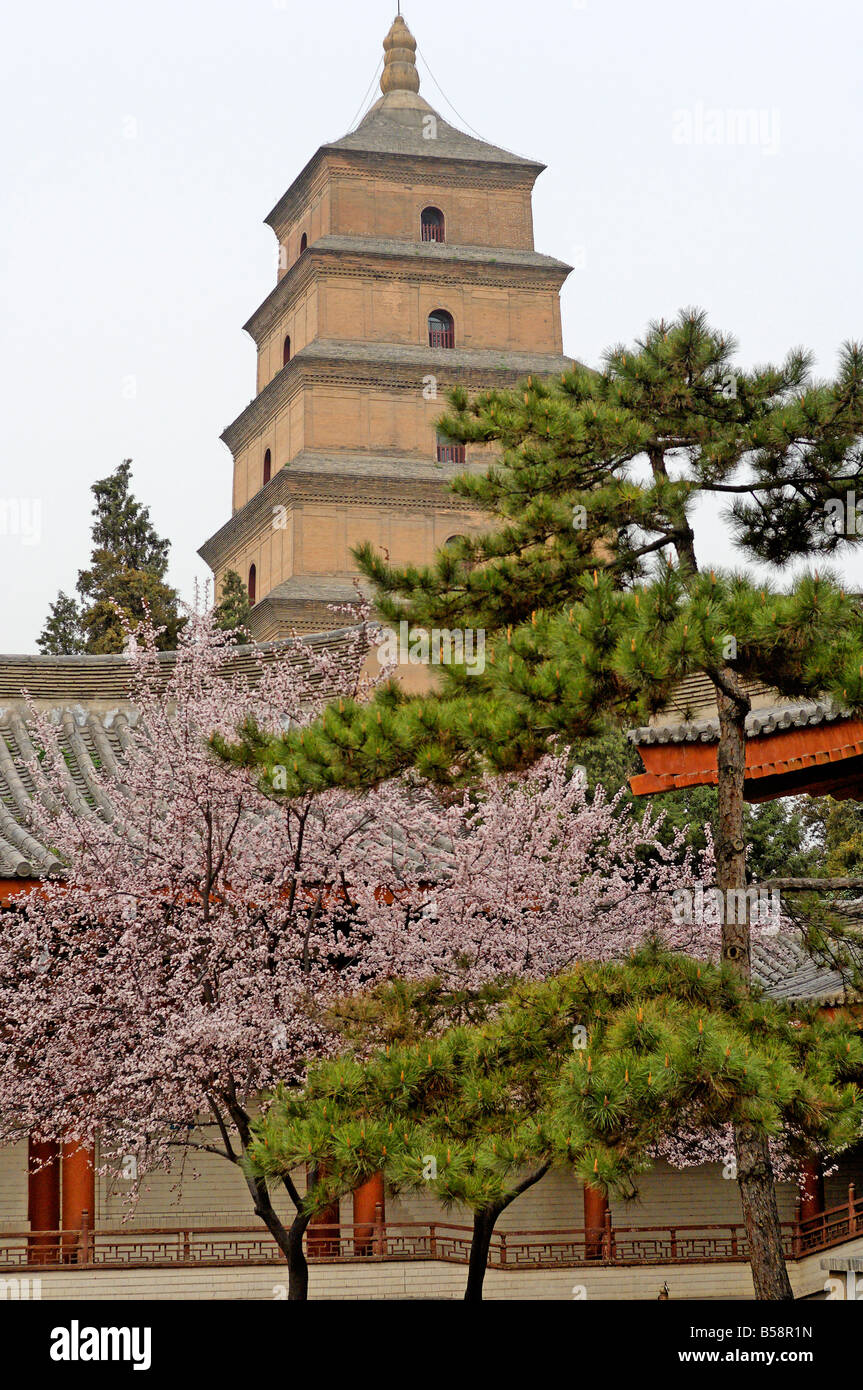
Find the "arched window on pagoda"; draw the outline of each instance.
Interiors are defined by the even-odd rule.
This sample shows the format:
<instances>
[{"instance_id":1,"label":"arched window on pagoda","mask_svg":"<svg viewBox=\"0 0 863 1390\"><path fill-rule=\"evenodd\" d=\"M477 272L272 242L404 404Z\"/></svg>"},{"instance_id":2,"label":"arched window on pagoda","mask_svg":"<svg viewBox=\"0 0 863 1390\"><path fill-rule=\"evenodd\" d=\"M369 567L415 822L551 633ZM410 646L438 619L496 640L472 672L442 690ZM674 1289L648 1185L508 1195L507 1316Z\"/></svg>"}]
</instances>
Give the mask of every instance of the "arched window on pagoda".
<instances>
[{"instance_id":1,"label":"arched window on pagoda","mask_svg":"<svg viewBox=\"0 0 863 1390\"><path fill-rule=\"evenodd\" d=\"M467 541L467 537L463 534L457 533L448 537L443 543L441 549L452 554L455 559L463 544ZM459 564L464 570L469 572L474 570L477 561L467 559L460 559Z\"/></svg>"},{"instance_id":2,"label":"arched window on pagoda","mask_svg":"<svg viewBox=\"0 0 863 1390\"><path fill-rule=\"evenodd\" d=\"M436 448L438 463L452 463L461 464L465 463L465 448L464 444L452 442L442 435L438 433Z\"/></svg>"},{"instance_id":3,"label":"arched window on pagoda","mask_svg":"<svg viewBox=\"0 0 863 1390\"><path fill-rule=\"evenodd\" d=\"M263 484L265 485L271 480L271 451L269 448L265 451L263 466Z\"/></svg>"},{"instance_id":4,"label":"arched window on pagoda","mask_svg":"<svg viewBox=\"0 0 863 1390\"><path fill-rule=\"evenodd\" d=\"M455 345L454 322L452 315L447 310L435 309L428 317L429 347L453 349Z\"/></svg>"},{"instance_id":5,"label":"arched window on pagoda","mask_svg":"<svg viewBox=\"0 0 863 1390\"><path fill-rule=\"evenodd\" d=\"M256 602L256 567L253 563L249 568L248 585L248 594L250 606L254 606Z\"/></svg>"},{"instance_id":6,"label":"arched window on pagoda","mask_svg":"<svg viewBox=\"0 0 863 1390\"><path fill-rule=\"evenodd\" d=\"M300 254L306 251L308 245L308 241L307 234L303 233L301 237L300 244Z\"/></svg>"},{"instance_id":7,"label":"arched window on pagoda","mask_svg":"<svg viewBox=\"0 0 863 1390\"><path fill-rule=\"evenodd\" d=\"M291 341L289 335L285 337L283 347L283 366L285 366L289 363L291 356Z\"/></svg>"},{"instance_id":8,"label":"arched window on pagoda","mask_svg":"<svg viewBox=\"0 0 863 1390\"><path fill-rule=\"evenodd\" d=\"M425 242L432 241L445 242L445 229L444 216L441 210L435 207L430 206L423 209L421 216L421 240Z\"/></svg>"}]
</instances>

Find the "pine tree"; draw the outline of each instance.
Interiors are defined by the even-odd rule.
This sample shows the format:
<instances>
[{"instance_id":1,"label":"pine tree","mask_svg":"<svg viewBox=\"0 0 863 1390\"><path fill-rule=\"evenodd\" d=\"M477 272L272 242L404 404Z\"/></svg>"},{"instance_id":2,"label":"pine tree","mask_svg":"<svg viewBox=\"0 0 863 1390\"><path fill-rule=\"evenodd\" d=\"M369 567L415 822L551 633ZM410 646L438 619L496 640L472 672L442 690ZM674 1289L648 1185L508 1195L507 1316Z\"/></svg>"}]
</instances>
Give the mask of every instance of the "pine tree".
<instances>
[{"instance_id":1,"label":"pine tree","mask_svg":"<svg viewBox=\"0 0 863 1390\"><path fill-rule=\"evenodd\" d=\"M77 586L79 604L61 592L51 611L38 643L46 654L68 654L77 650L93 654L121 652L126 642L122 616L133 623L141 622L148 610L155 625L164 629L159 638L160 650L174 650L182 620L178 614L178 593L165 582L168 564L169 541L159 537L150 520L149 509L137 501L130 491L131 460L124 460L111 474L93 485L94 507L92 533L93 548L89 568L79 571Z\"/></svg>"},{"instance_id":2,"label":"pine tree","mask_svg":"<svg viewBox=\"0 0 863 1390\"><path fill-rule=\"evenodd\" d=\"M42 632L37 640L37 644L42 654L59 656L79 654L84 651L84 639L81 627L81 617L76 600L61 590L56 601L50 606L49 615Z\"/></svg>"},{"instance_id":3,"label":"pine tree","mask_svg":"<svg viewBox=\"0 0 863 1390\"><path fill-rule=\"evenodd\" d=\"M248 1156L253 1177L283 1180L313 1156L321 1177L306 1198L305 1212L319 1211L381 1169L393 1188L430 1191L446 1206L467 1206L474 1216L466 1300L480 1299L496 1219L555 1165L574 1170L582 1182L629 1198L663 1146L668 1150L691 1132L723 1149L728 1125L743 1121L766 1142L776 1140L789 1163L814 1154L833 1155L857 1141L863 1116L863 1045L857 1032L843 1021L825 1021L809 1011L751 997L734 969L701 964L647 945L625 962L588 965L543 982L511 988L494 1020L388 1046L363 1057L347 1054L314 1067L301 1093L281 1088L254 1128ZM396 1018L412 988L396 982L376 1000L379 1013Z\"/></svg>"},{"instance_id":4,"label":"pine tree","mask_svg":"<svg viewBox=\"0 0 863 1390\"><path fill-rule=\"evenodd\" d=\"M684 310L673 323L654 322L641 342L609 351L600 373L578 368L553 381L530 378L520 390L487 392L471 400L459 389L440 428L453 440L496 446L499 456L484 474L466 474L454 490L488 513L494 527L442 551L430 567L392 567L367 544L355 552L361 569L377 586L377 608L385 619L422 627L481 628L487 635L484 673L448 666L440 690L417 698L390 683L366 706L342 702L303 735L264 741L250 728L229 757L292 769L297 787L372 784L410 765L439 783L465 780L482 771L523 768L554 744L603 735L611 725L644 724L686 676L705 675L715 690L719 716L717 837L717 885L725 902L747 882L744 824L745 724L753 681L795 698L829 694L851 711L863 709L863 609L830 572L799 573L788 587L752 576L700 571L696 551L696 508L705 499L731 501L729 517L739 549L758 564L779 567L808 556L829 557L858 542L853 490L863 475L863 347L846 343L833 381L816 382L806 354L793 352L780 367L738 368L733 339L711 329L702 313ZM745 1124L736 1131L738 1177L758 1298L790 1299L768 1150ZM724 922L722 955L747 980L750 968L749 904L744 919Z\"/></svg>"},{"instance_id":5,"label":"pine tree","mask_svg":"<svg viewBox=\"0 0 863 1390\"><path fill-rule=\"evenodd\" d=\"M217 626L224 630L232 631L243 628L247 621L250 610L248 591L246 586L237 572L229 569L225 573L222 583L220 600L215 609ZM243 640L241 633L236 640Z\"/></svg>"}]
</instances>

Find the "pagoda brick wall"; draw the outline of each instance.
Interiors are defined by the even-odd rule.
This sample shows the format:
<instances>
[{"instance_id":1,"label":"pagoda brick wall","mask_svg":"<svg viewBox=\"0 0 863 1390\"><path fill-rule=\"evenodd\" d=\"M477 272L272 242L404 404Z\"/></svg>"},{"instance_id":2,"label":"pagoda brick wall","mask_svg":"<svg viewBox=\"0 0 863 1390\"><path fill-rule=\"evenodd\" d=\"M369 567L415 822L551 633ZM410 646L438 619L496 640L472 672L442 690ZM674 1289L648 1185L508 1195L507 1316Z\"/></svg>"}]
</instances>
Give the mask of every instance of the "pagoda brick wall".
<instances>
[{"instance_id":1,"label":"pagoda brick wall","mask_svg":"<svg viewBox=\"0 0 863 1390\"><path fill-rule=\"evenodd\" d=\"M525 352L539 350L558 352L562 350L557 288L470 283L470 268L464 268L457 280L450 266L431 265L424 275L389 274L383 269L373 273L322 272L313 284L299 294L277 319L259 347L257 388L260 392L283 368L284 337L290 336L293 356L315 339L428 345L428 315L441 307L453 315L458 347ZM353 445L349 434L340 441L345 448ZM278 455L281 464L290 456Z\"/></svg>"},{"instance_id":2,"label":"pagoda brick wall","mask_svg":"<svg viewBox=\"0 0 863 1390\"><path fill-rule=\"evenodd\" d=\"M435 175L407 162L398 176L371 168L363 169L330 156L285 212L271 223L281 250L280 279L300 256L301 237L305 234L309 245L328 233L412 240L424 207L445 205L447 242L457 245L490 245L525 250L533 248L532 183L504 171L486 177L484 187L478 189L476 175L452 169Z\"/></svg>"}]
</instances>

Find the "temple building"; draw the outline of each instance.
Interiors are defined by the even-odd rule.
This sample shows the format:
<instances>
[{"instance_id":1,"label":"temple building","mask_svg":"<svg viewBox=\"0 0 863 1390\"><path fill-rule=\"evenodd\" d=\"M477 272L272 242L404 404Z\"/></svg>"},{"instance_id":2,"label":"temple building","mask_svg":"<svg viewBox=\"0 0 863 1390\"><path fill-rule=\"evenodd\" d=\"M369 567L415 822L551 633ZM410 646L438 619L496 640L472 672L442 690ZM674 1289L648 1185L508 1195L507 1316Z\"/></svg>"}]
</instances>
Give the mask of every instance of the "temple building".
<instances>
[{"instance_id":1,"label":"temple building","mask_svg":"<svg viewBox=\"0 0 863 1390\"><path fill-rule=\"evenodd\" d=\"M473 137L450 126L420 95L415 40L399 16L384 41L385 58L378 99L355 130L318 150L265 219L278 241L278 283L244 326L257 348L256 396L221 435L233 458L232 515L199 550L220 585L229 569L243 577L252 603L250 629L259 639L338 626L329 606L354 599L352 546L369 539L395 563L428 562L451 537L482 528L482 519L447 489L447 481L483 456L440 439L435 431L449 388L460 383L470 390L511 385L528 374L559 373L571 364L563 355L559 293L571 267L534 249L531 191L544 166Z\"/></svg>"}]
</instances>

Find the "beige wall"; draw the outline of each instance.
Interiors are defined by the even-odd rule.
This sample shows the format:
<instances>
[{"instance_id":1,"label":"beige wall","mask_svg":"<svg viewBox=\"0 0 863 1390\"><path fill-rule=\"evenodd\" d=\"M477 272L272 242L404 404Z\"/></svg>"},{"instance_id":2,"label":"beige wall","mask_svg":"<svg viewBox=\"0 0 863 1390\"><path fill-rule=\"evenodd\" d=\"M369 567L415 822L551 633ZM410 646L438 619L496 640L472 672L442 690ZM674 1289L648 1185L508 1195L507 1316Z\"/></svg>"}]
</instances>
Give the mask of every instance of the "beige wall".
<instances>
[{"instance_id":1,"label":"beige wall","mask_svg":"<svg viewBox=\"0 0 863 1390\"><path fill-rule=\"evenodd\" d=\"M318 335L319 282L313 281L294 297L286 310L278 319L259 346L257 370L257 392L261 391L284 366L284 344L286 335L291 337L291 356L295 355Z\"/></svg>"},{"instance_id":2,"label":"beige wall","mask_svg":"<svg viewBox=\"0 0 863 1390\"><path fill-rule=\"evenodd\" d=\"M263 486L263 462L266 449L270 447L273 474L304 450L334 455L344 451L374 454L400 454L436 463L437 421L446 409L444 382L439 383L437 399L424 400L421 372L417 369L415 390L374 388L360 385L315 383L292 396L265 427L238 450L235 458L233 508L236 512ZM466 459L489 461L481 448L467 450ZM368 488L373 493L373 479Z\"/></svg>"},{"instance_id":3,"label":"beige wall","mask_svg":"<svg viewBox=\"0 0 863 1390\"><path fill-rule=\"evenodd\" d=\"M282 515L274 516L271 523L265 519L263 526L240 546L217 576L217 584L221 585L226 569L234 569L247 584L251 563L256 565L256 601L261 599L274 587L294 572L293 548L294 536L294 525L292 513L288 511L284 518L286 524L281 526Z\"/></svg>"},{"instance_id":4,"label":"beige wall","mask_svg":"<svg viewBox=\"0 0 863 1390\"><path fill-rule=\"evenodd\" d=\"M325 160L304 200L274 227L277 239L284 252L279 278L297 261L303 232L310 244L328 233L414 241L421 240L420 224L422 209L431 205L444 212L446 241L455 245L496 246L532 251L534 245L531 198L533 175L517 176L515 181L492 168L478 175L474 187L448 181L453 177L448 171L444 180L404 173L397 177L341 165L334 159Z\"/></svg>"},{"instance_id":5,"label":"beige wall","mask_svg":"<svg viewBox=\"0 0 863 1390\"><path fill-rule=\"evenodd\" d=\"M283 519L281 512L270 521L267 517L260 528L235 553L224 568L234 568L246 582L250 565L255 563L258 601L282 581L294 575L351 575L356 571L350 548L366 540L387 551L394 565L433 559L434 554L451 536L484 529L488 522L477 513L414 507L388 502L386 506L325 503L298 503L284 516L285 526L277 524ZM225 570L221 570L217 582L221 584Z\"/></svg>"},{"instance_id":6,"label":"beige wall","mask_svg":"<svg viewBox=\"0 0 863 1390\"><path fill-rule=\"evenodd\" d=\"M299 257L301 238L305 232L309 244L332 231L331 216L331 187L329 171L326 164L319 171L304 200L294 214L277 223L274 230L280 250L279 279L292 267Z\"/></svg>"},{"instance_id":7,"label":"beige wall","mask_svg":"<svg viewBox=\"0 0 863 1390\"><path fill-rule=\"evenodd\" d=\"M428 344L428 315L443 308L453 316L457 347L510 351L561 352L562 346L558 292L553 288L540 288L437 284L419 277L387 279L379 275L323 276L287 306L259 347L257 385L258 392L283 369L284 336L290 335L292 356L315 338L424 346Z\"/></svg>"},{"instance_id":8,"label":"beige wall","mask_svg":"<svg viewBox=\"0 0 863 1390\"><path fill-rule=\"evenodd\" d=\"M0 1223L8 1229L27 1230L28 1183L27 1166L28 1145L24 1142L16 1145L0 1148Z\"/></svg>"},{"instance_id":9,"label":"beige wall","mask_svg":"<svg viewBox=\"0 0 863 1390\"><path fill-rule=\"evenodd\" d=\"M572 1315L583 1334L589 1329L591 1300L655 1300L666 1282L672 1300L753 1299L752 1278L747 1263L712 1265L566 1268L557 1270L488 1270L483 1286L486 1301L555 1300L573 1303ZM132 1300L162 1299L183 1300L240 1299L285 1300L287 1279L283 1265L277 1263L255 1266L125 1270L117 1269L47 1272L41 1275L40 1295L43 1299ZM333 1300L382 1299L463 1299L467 1271L463 1265L418 1261L373 1263L313 1264L310 1269L310 1298ZM820 1266L822 1255L813 1255L788 1267L795 1298L823 1297L827 1274ZM842 1254L863 1254L863 1239L842 1246Z\"/></svg>"},{"instance_id":10,"label":"beige wall","mask_svg":"<svg viewBox=\"0 0 863 1390\"><path fill-rule=\"evenodd\" d=\"M419 240L421 212L427 206L435 206L444 213L446 241L456 245L496 246L533 250L533 231L531 201L532 182L527 179L518 187L488 186L493 183L505 186L505 180L491 169L477 175L477 186L466 187L431 177L410 182L381 175L357 177L354 173L334 173L330 231L336 234Z\"/></svg>"},{"instance_id":11,"label":"beige wall","mask_svg":"<svg viewBox=\"0 0 863 1390\"><path fill-rule=\"evenodd\" d=\"M310 451L331 452L345 449L373 453L399 453L423 457L432 463L436 457L436 422L445 409L445 399L424 400L421 371L417 369L415 390L371 388L362 386L315 384L306 394L306 446Z\"/></svg>"},{"instance_id":12,"label":"beige wall","mask_svg":"<svg viewBox=\"0 0 863 1390\"><path fill-rule=\"evenodd\" d=\"M483 1293L486 1301L549 1300L572 1302L575 1334L589 1332L592 1300L655 1300L665 1282L672 1299L721 1298L748 1300L754 1296L748 1264L726 1265L655 1265L614 1268L487 1270ZM231 1268L61 1270L40 1274L39 1295L45 1300L81 1298L88 1300L200 1300L244 1298L280 1301L286 1297L286 1269L275 1263L266 1265L242 1265ZM310 1265L309 1297L340 1301L361 1298L463 1298L467 1267L422 1259L401 1264L389 1261L380 1264ZM788 1268L796 1298L823 1297L826 1274L820 1267L821 1255L813 1255ZM841 1248L844 1254L863 1252L863 1240Z\"/></svg>"},{"instance_id":13,"label":"beige wall","mask_svg":"<svg viewBox=\"0 0 863 1390\"><path fill-rule=\"evenodd\" d=\"M272 419L236 453L234 465L232 508L235 513L263 486L263 462L266 449L270 448L272 474L297 455L305 446L305 416L307 401L303 392L297 391Z\"/></svg>"}]
</instances>

